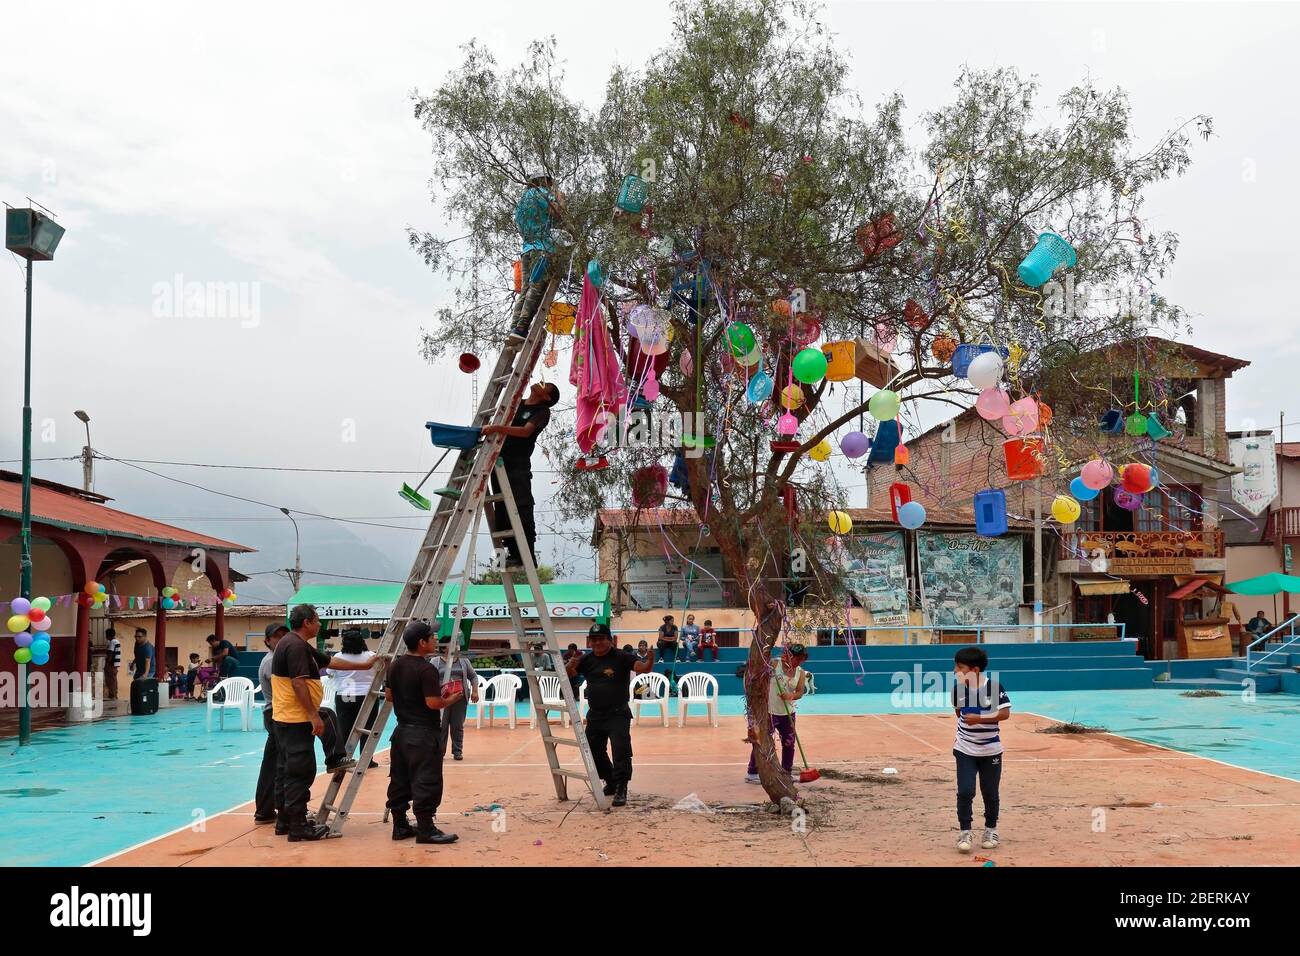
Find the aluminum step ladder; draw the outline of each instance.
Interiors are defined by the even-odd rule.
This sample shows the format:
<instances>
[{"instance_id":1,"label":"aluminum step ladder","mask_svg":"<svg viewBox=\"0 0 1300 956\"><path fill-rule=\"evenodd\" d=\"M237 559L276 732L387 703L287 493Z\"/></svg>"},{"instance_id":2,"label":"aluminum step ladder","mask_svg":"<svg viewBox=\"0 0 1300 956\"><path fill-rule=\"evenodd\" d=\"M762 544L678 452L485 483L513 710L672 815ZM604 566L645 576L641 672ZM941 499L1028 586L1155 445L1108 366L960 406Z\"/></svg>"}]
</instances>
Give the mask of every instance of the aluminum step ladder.
<instances>
[{"instance_id":1,"label":"aluminum step ladder","mask_svg":"<svg viewBox=\"0 0 1300 956\"><path fill-rule=\"evenodd\" d=\"M467 585L472 566L454 575L452 569L467 538L476 532L481 512L487 514L494 547L513 536L524 559L524 577L533 594L546 644L555 643L533 560L520 529L518 513L499 455L504 437L496 434L475 447L459 452L446 487L379 645L377 672L348 737L347 753L351 754L359 741L362 749L354 769L333 776L314 819L330 828L330 836L340 835L367 772L392 708L384 697L386 667L406 649L401 637L408 623L422 620L436 627L442 592L448 581L458 580ZM509 424L513 419L546 338L546 323L536 317L547 315L560 281L554 277L547 287L524 340L507 340L483 394L472 425ZM559 799L567 799L566 778L584 779L598 807L609 810L610 798L603 794L570 685L561 669L561 691L572 721L573 739L554 735L544 709L538 711L538 722ZM514 590L515 573L503 572L507 602L515 628L514 640L522 654L534 706L540 705L539 677L545 674L536 667L536 654L525 639L523 619ZM575 746L582 758L583 773L559 767L556 744ZM502 501L509 517L508 528L495 528L492 516L496 502ZM489 494L489 478L495 469L503 495Z\"/></svg>"}]
</instances>

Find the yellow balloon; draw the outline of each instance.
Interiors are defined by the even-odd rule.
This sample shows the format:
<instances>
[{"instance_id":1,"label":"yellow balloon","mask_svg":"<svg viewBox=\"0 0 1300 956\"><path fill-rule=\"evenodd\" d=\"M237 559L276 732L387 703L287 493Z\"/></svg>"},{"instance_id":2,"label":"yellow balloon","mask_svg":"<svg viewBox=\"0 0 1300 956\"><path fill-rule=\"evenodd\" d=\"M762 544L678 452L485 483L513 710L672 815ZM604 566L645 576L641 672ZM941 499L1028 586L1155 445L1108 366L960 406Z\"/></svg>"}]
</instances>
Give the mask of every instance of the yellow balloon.
<instances>
[{"instance_id":1,"label":"yellow balloon","mask_svg":"<svg viewBox=\"0 0 1300 956\"><path fill-rule=\"evenodd\" d=\"M802 389L799 385L791 384L783 389L781 395L781 404L787 409L793 409L802 405L804 400L804 394Z\"/></svg>"},{"instance_id":2,"label":"yellow balloon","mask_svg":"<svg viewBox=\"0 0 1300 956\"><path fill-rule=\"evenodd\" d=\"M9 631L16 634L25 631L30 625L30 619L25 615L19 615L12 615L7 622L7 626Z\"/></svg>"},{"instance_id":3,"label":"yellow balloon","mask_svg":"<svg viewBox=\"0 0 1300 956\"><path fill-rule=\"evenodd\" d=\"M832 454L832 447L827 439L822 439L808 454L813 460L821 462L827 460Z\"/></svg>"},{"instance_id":4,"label":"yellow balloon","mask_svg":"<svg viewBox=\"0 0 1300 956\"><path fill-rule=\"evenodd\" d=\"M833 511L828 514L828 525L831 531L839 535L847 534L852 531L853 523L851 518L848 513L841 511Z\"/></svg>"},{"instance_id":5,"label":"yellow balloon","mask_svg":"<svg viewBox=\"0 0 1300 956\"><path fill-rule=\"evenodd\" d=\"M1081 507L1078 501L1067 495L1059 495L1054 500L1051 507L1051 512L1054 518L1062 524L1071 524L1078 520L1081 514Z\"/></svg>"}]
</instances>

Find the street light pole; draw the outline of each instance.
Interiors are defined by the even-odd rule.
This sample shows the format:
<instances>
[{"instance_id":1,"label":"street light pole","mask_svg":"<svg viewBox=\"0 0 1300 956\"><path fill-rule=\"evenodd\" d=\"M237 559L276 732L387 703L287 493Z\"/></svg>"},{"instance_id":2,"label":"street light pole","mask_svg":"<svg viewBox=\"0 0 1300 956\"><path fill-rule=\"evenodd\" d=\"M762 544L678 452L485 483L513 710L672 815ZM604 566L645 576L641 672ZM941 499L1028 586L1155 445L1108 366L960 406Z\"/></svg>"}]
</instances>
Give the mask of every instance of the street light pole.
<instances>
[{"instance_id":1,"label":"street light pole","mask_svg":"<svg viewBox=\"0 0 1300 956\"><path fill-rule=\"evenodd\" d=\"M83 489L87 492L91 492L93 481L93 450L91 446L89 427L89 416L85 411L79 409L74 412L75 416L86 425L86 443L83 449L82 457L83 469Z\"/></svg>"},{"instance_id":2,"label":"street light pole","mask_svg":"<svg viewBox=\"0 0 1300 956\"><path fill-rule=\"evenodd\" d=\"M293 569L285 569L289 576L295 592L299 591L302 572L300 558L300 536L298 526L289 509L281 506L280 511L292 522L295 529L295 560Z\"/></svg>"}]
</instances>

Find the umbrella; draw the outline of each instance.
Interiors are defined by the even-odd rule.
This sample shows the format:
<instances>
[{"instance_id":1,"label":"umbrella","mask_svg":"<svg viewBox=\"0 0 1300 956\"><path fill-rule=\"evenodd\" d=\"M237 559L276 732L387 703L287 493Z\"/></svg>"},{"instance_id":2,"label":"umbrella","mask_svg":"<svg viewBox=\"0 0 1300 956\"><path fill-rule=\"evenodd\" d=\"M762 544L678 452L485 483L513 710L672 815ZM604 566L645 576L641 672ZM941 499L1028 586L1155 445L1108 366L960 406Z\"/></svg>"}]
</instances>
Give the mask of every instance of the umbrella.
<instances>
[{"instance_id":1,"label":"umbrella","mask_svg":"<svg viewBox=\"0 0 1300 956\"><path fill-rule=\"evenodd\" d=\"M1300 594L1300 577L1275 572L1228 584L1226 590L1238 594L1253 596L1275 595L1282 592L1296 594Z\"/></svg>"}]
</instances>

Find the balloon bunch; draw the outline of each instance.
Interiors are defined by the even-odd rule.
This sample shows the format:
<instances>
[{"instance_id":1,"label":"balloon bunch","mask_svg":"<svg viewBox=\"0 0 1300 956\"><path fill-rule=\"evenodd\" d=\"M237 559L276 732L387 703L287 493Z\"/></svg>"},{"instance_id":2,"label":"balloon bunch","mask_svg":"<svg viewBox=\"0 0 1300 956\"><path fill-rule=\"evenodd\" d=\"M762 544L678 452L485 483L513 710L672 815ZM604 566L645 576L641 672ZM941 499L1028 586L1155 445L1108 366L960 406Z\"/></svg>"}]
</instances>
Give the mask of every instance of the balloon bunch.
<instances>
[{"instance_id":1,"label":"balloon bunch","mask_svg":"<svg viewBox=\"0 0 1300 956\"><path fill-rule=\"evenodd\" d=\"M176 588L168 586L163 588L161 592L162 597L161 604L164 610L173 610L179 608L181 603L177 598L179 592Z\"/></svg>"},{"instance_id":2,"label":"balloon bunch","mask_svg":"<svg viewBox=\"0 0 1300 956\"><path fill-rule=\"evenodd\" d=\"M11 615L7 622L8 630L13 634L17 648L13 658L18 665L32 663L43 665L49 662L50 644L47 633L52 623L48 613L52 602L46 597L38 597L32 600L19 597L10 602Z\"/></svg>"},{"instance_id":3,"label":"balloon bunch","mask_svg":"<svg viewBox=\"0 0 1300 956\"><path fill-rule=\"evenodd\" d=\"M237 595L233 588L226 588L219 594L223 607L228 610L234 606L237 600Z\"/></svg>"},{"instance_id":4,"label":"balloon bunch","mask_svg":"<svg viewBox=\"0 0 1300 956\"><path fill-rule=\"evenodd\" d=\"M80 606L98 608L102 606L109 599L106 586L95 581L90 581L85 586L82 593L77 598L77 602Z\"/></svg>"}]
</instances>

